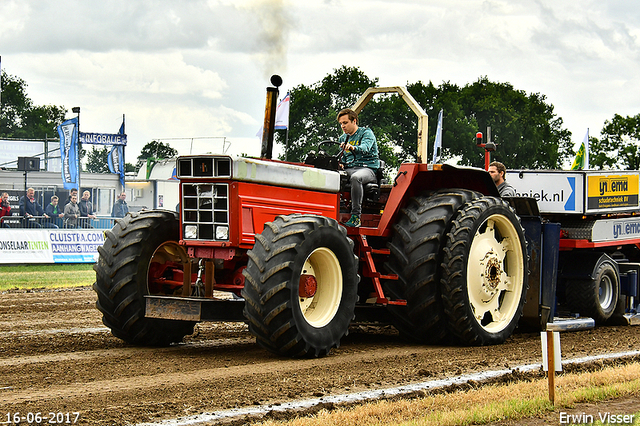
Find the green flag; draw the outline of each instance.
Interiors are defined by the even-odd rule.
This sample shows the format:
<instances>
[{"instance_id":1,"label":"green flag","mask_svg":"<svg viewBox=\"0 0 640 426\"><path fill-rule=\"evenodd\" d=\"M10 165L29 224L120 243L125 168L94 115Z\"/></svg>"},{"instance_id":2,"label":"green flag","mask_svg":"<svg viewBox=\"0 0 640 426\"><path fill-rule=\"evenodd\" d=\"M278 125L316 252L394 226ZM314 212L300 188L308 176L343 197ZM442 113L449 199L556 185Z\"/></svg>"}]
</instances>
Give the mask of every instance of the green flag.
<instances>
[{"instance_id":1,"label":"green flag","mask_svg":"<svg viewBox=\"0 0 640 426\"><path fill-rule=\"evenodd\" d=\"M160 158L148 157L146 161L146 179L149 180L151 172L153 168L157 162L162 160L164 159Z\"/></svg>"},{"instance_id":2,"label":"green flag","mask_svg":"<svg viewBox=\"0 0 640 426\"><path fill-rule=\"evenodd\" d=\"M578 151L571 167L571 170L583 170L585 166L585 143L583 142L580 147Z\"/></svg>"}]
</instances>

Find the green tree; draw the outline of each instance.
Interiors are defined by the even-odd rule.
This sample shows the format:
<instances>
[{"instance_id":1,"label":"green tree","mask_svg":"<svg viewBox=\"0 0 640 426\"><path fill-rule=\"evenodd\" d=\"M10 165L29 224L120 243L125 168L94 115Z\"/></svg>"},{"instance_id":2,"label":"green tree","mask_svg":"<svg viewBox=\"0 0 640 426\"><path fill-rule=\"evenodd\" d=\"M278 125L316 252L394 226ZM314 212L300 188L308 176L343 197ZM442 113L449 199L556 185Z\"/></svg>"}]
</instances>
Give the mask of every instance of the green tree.
<instances>
[{"instance_id":1,"label":"green tree","mask_svg":"<svg viewBox=\"0 0 640 426\"><path fill-rule=\"evenodd\" d=\"M515 90L511 84L490 82L485 76L476 82L463 88L461 92L460 103L467 119L474 119L478 126L478 130L484 132L487 127L491 127L492 138L498 148L493 154L493 158L504 163L509 168L556 168L572 155L571 132L562 128L563 120L555 115L553 105L545 103L546 97L538 93L528 94L521 90ZM469 141L455 141L454 143L465 142L465 147L460 146L457 151L462 155L465 164L477 166L482 164L483 153Z\"/></svg>"},{"instance_id":2,"label":"green tree","mask_svg":"<svg viewBox=\"0 0 640 426\"><path fill-rule=\"evenodd\" d=\"M108 162L108 157L110 150L106 145L101 148L96 149L93 145L91 149L88 153L86 166L86 170L91 173L109 173Z\"/></svg>"},{"instance_id":3,"label":"green tree","mask_svg":"<svg viewBox=\"0 0 640 426\"><path fill-rule=\"evenodd\" d=\"M33 101L27 95L27 83L21 78L8 74L3 69L1 73L0 93L2 104L0 112L0 137L9 138L34 139L42 139L46 136L57 136L56 127L65 120L66 108L61 106L46 105L42 106L34 105Z\"/></svg>"},{"instance_id":4,"label":"green tree","mask_svg":"<svg viewBox=\"0 0 640 426\"><path fill-rule=\"evenodd\" d=\"M167 159L175 157L178 155L178 151L167 144L160 141L151 141L145 145L142 149L140 154L137 158L136 171L138 171L142 165L150 158L157 159Z\"/></svg>"},{"instance_id":5,"label":"green tree","mask_svg":"<svg viewBox=\"0 0 640 426\"><path fill-rule=\"evenodd\" d=\"M509 83L493 83L483 76L477 82L461 87L446 81L436 88L430 81L427 85L421 82L407 84L407 89L429 116L428 147L432 149L439 111L444 109L443 142L442 160L455 159L459 164L483 167L485 152L474 144L474 136L477 131L485 131L489 125L492 130L492 139L499 146L492 158L502 161L510 168L554 168L572 155L569 131L562 128L563 120L554 114L553 108L541 94L530 94L514 89ZM371 79L357 68L343 67L312 86L299 85L291 91L290 129L287 160L299 161L323 139L337 139L340 133L335 114L341 109L353 105L366 88L376 86L379 79ZM397 167L402 161L415 161L417 150L417 118L400 97L394 94L376 96L364 109L360 115L360 125L371 127L378 140L380 156L390 167ZM278 135L276 140L281 142L282 138Z\"/></svg>"},{"instance_id":6,"label":"green tree","mask_svg":"<svg viewBox=\"0 0 640 426\"><path fill-rule=\"evenodd\" d=\"M343 66L332 74L327 76L321 81L310 86L302 85L296 87L291 90L291 106L289 120L290 125L286 158L290 161L302 161L309 151L315 150L319 142L332 139L336 140L340 133L336 117L341 109L352 106L366 88L377 85L377 80L371 80L357 68ZM275 139L276 143L284 144L283 134L277 133ZM360 121L362 125L367 125L366 115L364 113Z\"/></svg>"},{"instance_id":7,"label":"green tree","mask_svg":"<svg viewBox=\"0 0 640 426\"><path fill-rule=\"evenodd\" d=\"M612 120L606 120L601 131L601 139L594 138L590 138L589 155L589 159L590 167L601 169L615 169L640 170L640 115L623 117L619 114L615 114Z\"/></svg>"}]
</instances>

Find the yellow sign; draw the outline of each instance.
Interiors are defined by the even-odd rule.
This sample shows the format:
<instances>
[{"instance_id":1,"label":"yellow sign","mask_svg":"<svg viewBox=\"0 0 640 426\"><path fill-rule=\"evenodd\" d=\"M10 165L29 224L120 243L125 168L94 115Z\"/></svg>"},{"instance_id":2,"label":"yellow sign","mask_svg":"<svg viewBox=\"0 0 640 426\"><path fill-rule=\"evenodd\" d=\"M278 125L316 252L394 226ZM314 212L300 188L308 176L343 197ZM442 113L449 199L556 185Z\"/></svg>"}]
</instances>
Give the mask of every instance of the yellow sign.
<instances>
[{"instance_id":1,"label":"yellow sign","mask_svg":"<svg viewBox=\"0 0 640 426\"><path fill-rule=\"evenodd\" d=\"M587 210L600 209L605 209L631 207L637 207L639 196L639 177L638 173L629 173L631 174L617 175L594 174L587 176Z\"/></svg>"}]
</instances>

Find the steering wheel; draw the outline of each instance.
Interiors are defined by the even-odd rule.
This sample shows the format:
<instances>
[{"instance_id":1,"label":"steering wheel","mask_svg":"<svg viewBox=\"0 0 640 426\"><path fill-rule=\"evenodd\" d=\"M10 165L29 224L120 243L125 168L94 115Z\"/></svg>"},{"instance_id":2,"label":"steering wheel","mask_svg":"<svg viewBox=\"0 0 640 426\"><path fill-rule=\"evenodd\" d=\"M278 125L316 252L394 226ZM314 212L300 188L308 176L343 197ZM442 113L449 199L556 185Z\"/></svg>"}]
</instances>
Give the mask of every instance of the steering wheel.
<instances>
[{"instance_id":1,"label":"steering wheel","mask_svg":"<svg viewBox=\"0 0 640 426\"><path fill-rule=\"evenodd\" d=\"M340 145L340 142L333 140L323 140L325 141L321 141L318 145L318 152L320 152L322 146L326 144L329 145L329 144L336 145ZM346 144L340 149L339 153L334 157L339 160L342 156L344 153L346 148Z\"/></svg>"}]
</instances>

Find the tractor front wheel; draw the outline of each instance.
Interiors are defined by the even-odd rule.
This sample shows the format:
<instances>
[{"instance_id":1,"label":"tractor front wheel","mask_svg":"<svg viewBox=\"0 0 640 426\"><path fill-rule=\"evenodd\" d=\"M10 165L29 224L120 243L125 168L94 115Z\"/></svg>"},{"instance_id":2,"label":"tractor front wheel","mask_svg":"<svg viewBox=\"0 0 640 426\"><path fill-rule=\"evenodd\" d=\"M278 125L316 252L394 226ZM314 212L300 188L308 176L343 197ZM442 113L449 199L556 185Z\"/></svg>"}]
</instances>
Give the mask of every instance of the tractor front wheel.
<instances>
[{"instance_id":1,"label":"tractor front wheel","mask_svg":"<svg viewBox=\"0 0 640 426\"><path fill-rule=\"evenodd\" d=\"M358 282L357 259L353 250L353 241L346 236L346 230L334 220L326 217L294 214L276 217L273 222L266 223L263 233L256 235L256 244L248 253L249 260L244 273L246 281L242 294L245 299L244 314L249 324L249 330L256 338L258 344L275 353L293 357L311 357L324 356L334 347L338 347L341 338L347 334L349 325L354 316Z\"/></svg>"},{"instance_id":2,"label":"tractor front wheel","mask_svg":"<svg viewBox=\"0 0 640 426\"><path fill-rule=\"evenodd\" d=\"M113 335L131 344L154 346L161 346L182 341L183 337L192 334L196 322L145 318L145 295L158 292L155 271L162 270L168 274L172 270L168 265L175 268L187 259L186 254L177 243L179 236L179 222L176 213L168 211L151 211L128 214L125 218L117 220L113 228L105 232L105 243L98 249L99 257L94 267L96 274L96 281L93 286L98 298L96 305L103 315L103 323L110 328Z\"/></svg>"}]
</instances>

